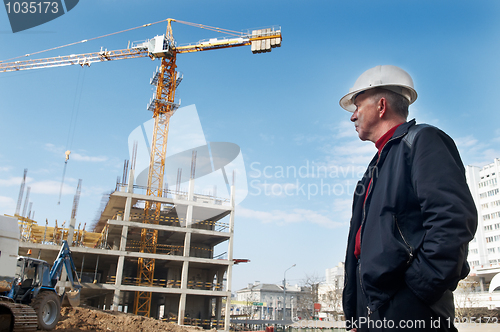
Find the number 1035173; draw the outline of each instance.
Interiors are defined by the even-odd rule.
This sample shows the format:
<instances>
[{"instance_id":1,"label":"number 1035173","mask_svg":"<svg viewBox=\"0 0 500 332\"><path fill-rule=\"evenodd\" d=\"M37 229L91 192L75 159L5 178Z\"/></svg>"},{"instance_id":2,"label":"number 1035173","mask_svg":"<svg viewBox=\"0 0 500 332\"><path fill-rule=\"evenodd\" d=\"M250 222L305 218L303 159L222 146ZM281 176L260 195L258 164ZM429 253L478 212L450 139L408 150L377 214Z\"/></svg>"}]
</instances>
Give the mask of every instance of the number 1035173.
<instances>
[{"instance_id":1,"label":"number 1035173","mask_svg":"<svg viewBox=\"0 0 500 332\"><path fill-rule=\"evenodd\" d=\"M52 2L6 2L5 4L8 14L12 13L19 14L26 14L30 13L32 14L39 13L37 14L51 13L55 14L59 12L60 8L58 2Z\"/></svg>"}]
</instances>

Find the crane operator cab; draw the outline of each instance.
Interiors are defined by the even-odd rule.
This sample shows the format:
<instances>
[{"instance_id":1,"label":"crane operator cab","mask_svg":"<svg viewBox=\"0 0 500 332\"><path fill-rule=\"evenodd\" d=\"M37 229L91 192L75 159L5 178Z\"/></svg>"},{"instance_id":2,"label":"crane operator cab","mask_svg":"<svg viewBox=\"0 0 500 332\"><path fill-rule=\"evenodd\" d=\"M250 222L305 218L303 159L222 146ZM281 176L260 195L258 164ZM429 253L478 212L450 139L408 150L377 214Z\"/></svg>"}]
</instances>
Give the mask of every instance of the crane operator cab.
<instances>
[{"instance_id":1,"label":"crane operator cab","mask_svg":"<svg viewBox=\"0 0 500 332\"><path fill-rule=\"evenodd\" d=\"M170 58L172 54L172 52L168 39L164 36L166 35L160 35L153 38L148 41L147 42L148 51L155 57L159 58L160 57L165 57Z\"/></svg>"}]
</instances>

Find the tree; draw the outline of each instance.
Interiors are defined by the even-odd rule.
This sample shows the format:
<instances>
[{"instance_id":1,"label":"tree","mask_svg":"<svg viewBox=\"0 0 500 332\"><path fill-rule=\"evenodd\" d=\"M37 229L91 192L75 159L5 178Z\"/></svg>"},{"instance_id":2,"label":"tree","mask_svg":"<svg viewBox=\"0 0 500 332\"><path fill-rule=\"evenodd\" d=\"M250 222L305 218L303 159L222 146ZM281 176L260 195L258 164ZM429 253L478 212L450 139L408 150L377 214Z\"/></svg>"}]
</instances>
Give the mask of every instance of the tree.
<instances>
[{"instance_id":1,"label":"tree","mask_svg":"<svg viewBox=\"0 0 500 332\"><path fill-rule=\"evenodd\" d=\"M320 283L324 280L316 275L306 275L304 279L301 282L301 290L300 295L297 299L297 317L304 319L310 319L315 316L314 307L314 303L319 303L318 291Z\"/></svg>"},{"instance_id":2,"label":"tree","mask_svg":"<svg viewBox=\"0 0 500 332\"><path fill-rule=\"evenodd\" d=\"M468 317L472 307L476 307L480 300L477 290L479 286L479 282L471 277L467 277L459 282L458 286L454 293L455 309L455 315L461 322L463 317Z\"/></svg>"},{"instance_id":3,"label":"tree","mask_svg":"<svg viewBox=\"0 0 500 332\"><path fill-rule=\"evenodd\" d=\"M339 314L343 315L342 304L342 293L343 289L337 284L325 284L320 284L318 294L319 292L319 301L322 306L322 311L332 314L336 320L340 318L338 316Z\"/></svg>"}]
</instances>

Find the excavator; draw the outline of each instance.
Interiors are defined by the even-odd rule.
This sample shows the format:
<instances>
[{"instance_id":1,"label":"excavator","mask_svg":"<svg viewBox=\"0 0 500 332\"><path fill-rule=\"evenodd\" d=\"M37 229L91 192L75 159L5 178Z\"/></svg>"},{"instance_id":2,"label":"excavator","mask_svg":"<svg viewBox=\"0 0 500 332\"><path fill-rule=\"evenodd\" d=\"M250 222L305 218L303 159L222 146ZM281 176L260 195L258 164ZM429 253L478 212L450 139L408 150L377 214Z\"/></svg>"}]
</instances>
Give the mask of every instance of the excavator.
<instances>
[{"instance_id":1,"label":"excavator","mask_svg":"<svg viewBox=\"0 0 500 332\"><path fill-rule=\"evenodd\" d=\"M80 292L81 286L78 280L74 263L67 241L63 241L59 252L51 268L46 261L26 256L17 256L19 245L19 230L17 218L0 216L0 332L34 331L38 329L45 330L50 330L54 328L60 319L60 309L63 302L68 302L72 306L78 306L80 302ZM63 267L72 289L59 295L55 287L63 272Z\"/></svg>"}]
</instances>

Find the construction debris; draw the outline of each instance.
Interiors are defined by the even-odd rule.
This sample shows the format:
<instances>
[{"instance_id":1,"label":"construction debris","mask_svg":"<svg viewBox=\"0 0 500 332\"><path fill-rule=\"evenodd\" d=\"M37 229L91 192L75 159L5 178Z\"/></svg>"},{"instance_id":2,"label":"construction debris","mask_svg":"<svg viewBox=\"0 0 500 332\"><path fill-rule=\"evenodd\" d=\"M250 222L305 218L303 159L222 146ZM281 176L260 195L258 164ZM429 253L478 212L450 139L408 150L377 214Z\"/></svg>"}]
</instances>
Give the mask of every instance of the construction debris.
<instances>
[{"instance_id":1,"label":"construction debris","mask_svg":"<svg viewBox=\"0 0 500 332\"><path fill-rule=\"evenodd\" d=\"M162 321L156 319L139 316L128 313L109 311L104 311L88 307L63 307L61 310L61 318L54 331L61 332L78 332L82 331L103 332L155 332L159 331L178 332L198 332L203 330L197 327L192 327L180 326L176 324Z\"/></svg>"}]
</instances>

